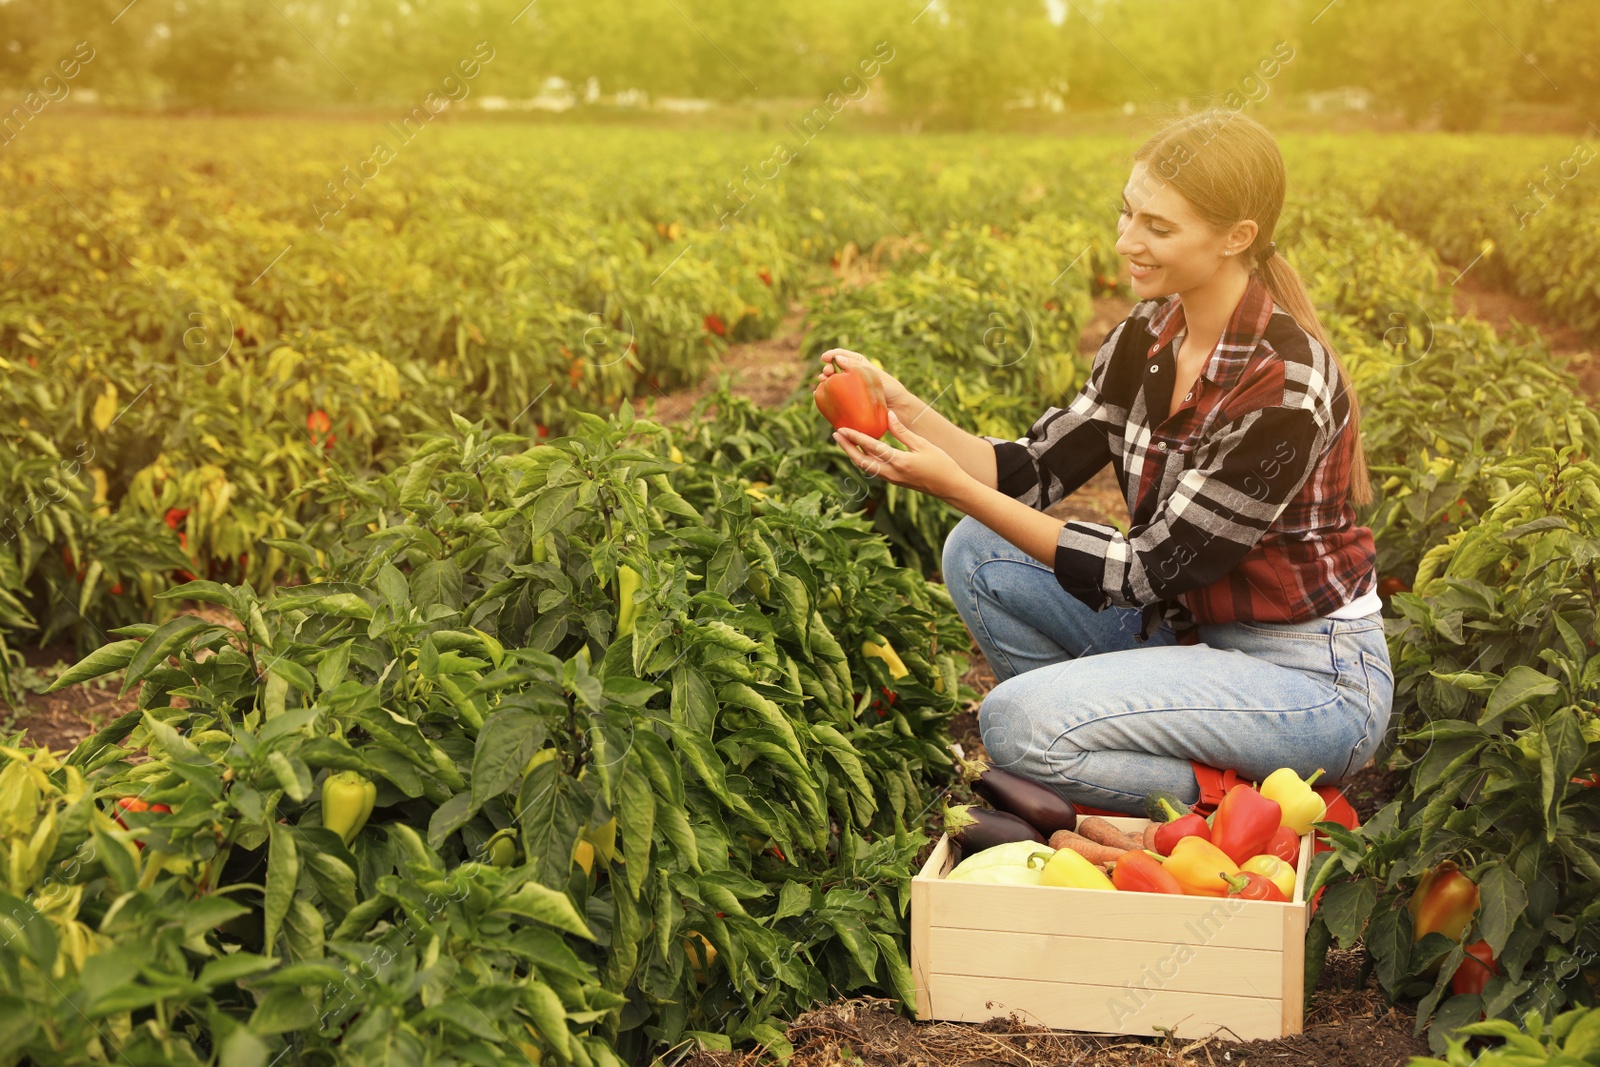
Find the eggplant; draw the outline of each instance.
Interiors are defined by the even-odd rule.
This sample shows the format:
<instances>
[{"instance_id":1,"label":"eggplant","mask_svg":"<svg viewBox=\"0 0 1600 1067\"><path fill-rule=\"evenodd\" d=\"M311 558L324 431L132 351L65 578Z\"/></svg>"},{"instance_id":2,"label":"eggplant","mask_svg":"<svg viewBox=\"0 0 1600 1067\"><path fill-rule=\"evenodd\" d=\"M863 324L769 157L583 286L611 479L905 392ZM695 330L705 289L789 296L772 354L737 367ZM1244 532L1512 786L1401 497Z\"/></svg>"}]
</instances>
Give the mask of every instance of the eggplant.
<instances>
[{"instance_id":1,"label":"eggplant","mask_svg":"<svg viewBox=\"0 0 1600 1067\"><path fill-rule=\"evenodd\" d=\"M998 845L1016 841L1031 841L1046 844L1046 840L1037 829L1019 817L1005 812L993 811L972 805L959 805L954 807L946 806L944 813L944 829L964 856Z\"/></svg>"},{"instance_id":2,"label":"eggplant","mask_svg":"<svg viewBox=\"0 0 1600 1067\"><path fill-rule=\"evenodd\" d=\"M961 765L963 775L977 794L997 809L1023 819L1045 838L1060 830L1077 830L1077 813L1074 805L1044 784L977 760L962 760Z\"/></svg>"}]
</instances>

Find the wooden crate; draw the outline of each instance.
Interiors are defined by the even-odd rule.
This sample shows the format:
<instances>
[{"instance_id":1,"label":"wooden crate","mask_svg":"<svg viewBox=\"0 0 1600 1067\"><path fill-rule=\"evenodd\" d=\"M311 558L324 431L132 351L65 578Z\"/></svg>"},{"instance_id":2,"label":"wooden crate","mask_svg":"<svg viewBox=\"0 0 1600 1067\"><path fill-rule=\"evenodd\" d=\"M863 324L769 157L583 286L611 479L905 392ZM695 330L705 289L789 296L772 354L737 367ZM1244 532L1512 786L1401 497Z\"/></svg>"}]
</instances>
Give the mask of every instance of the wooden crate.
<instances>
[{"instance_id":1,"label":"wooden crate","mask_svg":"<svg viewBox=\"0 0 1600 1067\"><path fill-rule=\"evenodd\" d=\"M1015 1012L1022 1020L1055 1029L1151 1036L1168 1029L1180 1038L1269 1039L1301 1032L1303 1011L1304 942L1309 913L1303 898L1313 843L1303 835L1294 897L1287 903L1082 889L947 882L943 876L954 866L952 845L945 835L911 884L911 957L918 1019L980 1022ZM1137 837L1148 823L1146 819L1112 818L1111 823Z\"/></svg>"}]
</instances>

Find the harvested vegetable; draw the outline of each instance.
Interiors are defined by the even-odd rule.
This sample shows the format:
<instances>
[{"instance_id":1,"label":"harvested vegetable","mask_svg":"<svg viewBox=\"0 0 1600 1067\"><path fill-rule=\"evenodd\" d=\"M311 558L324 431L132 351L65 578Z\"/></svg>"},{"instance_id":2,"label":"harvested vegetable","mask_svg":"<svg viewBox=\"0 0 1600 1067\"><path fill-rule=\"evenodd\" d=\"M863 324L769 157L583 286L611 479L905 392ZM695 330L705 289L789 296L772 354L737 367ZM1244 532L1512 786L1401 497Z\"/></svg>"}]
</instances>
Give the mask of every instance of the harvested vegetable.
<instances>
[{"instance_id":1,"label":"harvested vegetable","mask_svg":"<svg viewBox=\"0 0 1600 1067\"><path fill-rule=\"evenodd\" d=\"M1247 900L1258 900L1278 902L1287 902L1288 898L1272 881L1258 873L1251 871L1242 871L1227 877L1228 896L1238 896Z\"/></svg>"},{"instance_id":2,"label":"harvested vegetable","mask_svg":"<svg viewBox=\"0 0 1600 1067\"><path fill-rule=\"evenodd\" d=\"M977 870L963 878L953 880L965 883L1011 885L1042 885L1042 867L1028 866L1017 864L1001 864Z\"/></svg>"},{"instance_id":3,"label":"harvested vegetable","mask_svg":"<svg viewBox=\"0 0 1600 1067\"><path fill-rule=\"evenodd\" d=\"M977 760L964 760L959 763L963 779L971 784L974 791L996 808L1022 818L1046 837L1059 830L1075 830L1078 813L1073 805L1044 784Z\"/></svg>"},{"instance_id":4,"label":"harvested vegetable","mask_svg":"<svg viewBox=\"0 0 1600 1067\"><path fill-rule=\"evenodd\" d=\"M1058 850L1070 850L1082 856L1092 864L1102 864L1113 863L1123 855L1127 850L1105 845L1091 840L1071 831L1063 830L1052 834L1049 842L1052 847Z\"/></svg>"},{"instance_id":5,"label":"harvested vegetable","mask_svg":"<svg viewBox=\"0 0 1600 1067\"><path fill-rule=\"evenodd\" d=\"M1136 850L1142 847L1141 842L1133 838L1102 817L1095 816L1086 818L1077 826L1076 831L1079 835L1104 845L1125 850Z\"/></svg>"},{"instance_id":6,"label":"harvested vegetable","mask_svg":"<svg viewBox=\"0 0 1600 1067\"><path fill-rule=\"evenodd\" d=\"M1324 771L1319 769L1303 781L1291 768L1280 768L1267 777L1260 785L1260 794L1279 804L1281 811L1281 825L1291 827L1297 835L1309 832L1312 823L1322 819L1326 811L1326 802L1312 789L1312 784Z\"/></svg>"},{"instance_id":7,"label":"harvested vegetable","mask_svg":"<svg viewBox=\"0 0 1600 1067\"><path fill-rule=\"evenodd\" d=\"M1117 888L1107 876L1085 857L1070 849L1060 849L1045 863L1042 875L1042 885L1073 888L1113 890Z\"/></svg>"},{"instance_id":8,"label":"harvested vegetable","mask_svg":"<svg viewBox=\"0 0 1600 1067\"><path fill-rule=\"evenodd\" d=\"M978 870L1004 864L1025 865L1034 855L1049 859L1054 850L1047 845L1028 840L1008 842L969 855L952 869L945 878L960 880Z\"/></svg>"},{"instance_id":9,"label":"harvested vegetable","mask_svg":"<svg viewBox=\"0 0 1600 1067\"><path fill-rule=\"evenodd\" d=\"M1240 867L1241 872L1258 874L1272 882L1287 899L1293 897L1296 879L1295 869L1274 855L1262 854L1247 859Z\"/></svg>"},{"instance_id":10,"label":"harvested vegetable","mask_svg":"<svg viewBox=\"0 0 1600 1067\"><path fill-rule=\"evenodd\" d=\"M1292 870L1297 870L1300 851L1300 837L1290 826L1279 826L1270 840L1265 852L1286 862Z\"/></svg>"},{"instance_id":11,"label":"harvested vegetable","mask_svg":"<svg viewBox=\"0 0 1600 1067\"><path fill-rule=\"evenodd\" d=\"M954 843L961 847L963 857L997 845L1015 841L1032 841L1042 845L1046 843L1044 836L1022 819L1008 813L992 811L972 805L959 805L945 808L944 827Z\"/></svg>"},{"instance_id":12,"label":"harvested vegetable","mask_svg":"<svg viewBox=\"0 0 1600 1067\"><path fill-rule=\"evenodd\" d=\"M1170 856L1177 843L1184 838L1194 836L1206 841L1210 841L1210 827L1205 818L1196 813L1182 813L1162 796L1157 805L1165 820L1157 829L1154 839L1155 851L1162 856Z\"/></svg>"},{"instance_id":13,"label":"harvested vegetable","mask_svg":"<svg viewBox=\"0 0 1600 1067\"><path fill-rule=\"evenodd\" d=\"M1127 852L1114 865L1111 879L1116 888L1124 891L1147 892L1181 895L1184 890L1175 877L1165 869L1161 861L1152 853L1141 849Z\"/></svg>"},{"instance_id":14,"label":"harvested vegetable","mask_svg":"<svg viewBox=\"0 0 1600 1067\"><path fill-rule=\"evenodd\" d=\"M1237 864L1265 851L1272 836L1282 823L1282 810L1278 803L1266 797L1247 784L1239 784L1230 789L1219 804L1214 816L1210 841Z\"/></svg>"},{"instance_id":15,"label":"harvested vegetable","mask_svg":"<svg viewBox=\"0 0 1600 1067\"><path fill-rule=\"evenodd\" d=\"M1164 869L1175 877L1186 895L1222 897L1228 893L1227 878L1239 873L1237 865L1224 853L1210 842L1196 836L1180 839L1164 864Z\"/></svg>"}]
</instances>

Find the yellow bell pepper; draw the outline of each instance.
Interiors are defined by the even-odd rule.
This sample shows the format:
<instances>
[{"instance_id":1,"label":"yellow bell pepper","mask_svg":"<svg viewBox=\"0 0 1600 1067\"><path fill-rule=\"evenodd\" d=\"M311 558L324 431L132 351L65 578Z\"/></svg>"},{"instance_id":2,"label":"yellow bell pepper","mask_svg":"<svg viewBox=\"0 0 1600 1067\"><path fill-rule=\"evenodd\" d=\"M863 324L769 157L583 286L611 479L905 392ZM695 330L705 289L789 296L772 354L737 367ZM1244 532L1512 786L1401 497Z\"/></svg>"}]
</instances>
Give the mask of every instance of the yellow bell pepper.
<instances>
[{"instance_id":1,"label":"yellow bell pepper","mask_svg":"<svg viewBox=\"0 0 1600 1067\"><path fill-rule=\"evenodd\" d=\"M1106 875L1080 854L1069 848L1061 848L1056 851L1045 864L1041 876L1042 884L1050 886L1116 891L1116 887Z\"/></svg>"},{"instance_id":2,"label":"yellow bell pepper","mask_svg":"<svg viewBox=\"0 0 1600 1067\"><path fill-rule=\"evenodd\" d=\"M1293 900L1296 875L1294 868L1276 856L1265 854L1250 857L1240 867L1240 871L1257 873L1273 883L1287 899Z\"/></svg>"},{"instance_id":3,"label":"yellow bell pepper","mask_svg":"<svg viewBox=\"0 0 1600 1067\"><path fill-rule=\"evenodd\" d=\"M1310 832L1312 823L1322 819L1326 812L1326 801L1312 789L1312 783L1324 772L1320 769L1303 781L1291 768L1280 768L1268 776L1260 785L1259 792L1265 797L1278 803L1282 811L1281 825L1291 827L1298 836Z\"/></svg>"}]
</instances>

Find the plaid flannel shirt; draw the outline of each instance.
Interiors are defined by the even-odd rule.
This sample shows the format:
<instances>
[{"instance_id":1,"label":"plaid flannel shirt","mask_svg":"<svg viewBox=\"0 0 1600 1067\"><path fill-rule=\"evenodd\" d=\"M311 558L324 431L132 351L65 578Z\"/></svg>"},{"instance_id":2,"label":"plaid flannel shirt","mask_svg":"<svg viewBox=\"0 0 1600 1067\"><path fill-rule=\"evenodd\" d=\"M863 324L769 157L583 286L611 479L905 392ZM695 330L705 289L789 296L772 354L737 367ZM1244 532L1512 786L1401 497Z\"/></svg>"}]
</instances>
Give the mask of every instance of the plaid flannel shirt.
<instances>
[{"instance_id":1,"label":"plaid flannel shirt","mask_svg":"<svg viewBox=\"0 0 1600 1067\"><path fill-rule=\"evenodd\" d=\"M1040 511L1075 491L1112 460L1130 512L1129 532L1090 522L1067 521L1060 532L1053 569L1062 587L1098 612L1109 605L1142 608L1141 643L1170 621L1182 644L1197 642L1199 625L1239 621L1299 622L1328 615L1376 587L1375 550L1370 528L1356 525L1348 491L1353 439L1348 430L1349 406L1333 356L1274 302L1264 282L1255 274L1191 392L1167 418L1186 319L1177 295L1142 301L1110 332L1097 354L1087 384L1066 408L1052 407L1017 441L985 436L995 447L999 490Z\"/></svg>"}]
</instances>

